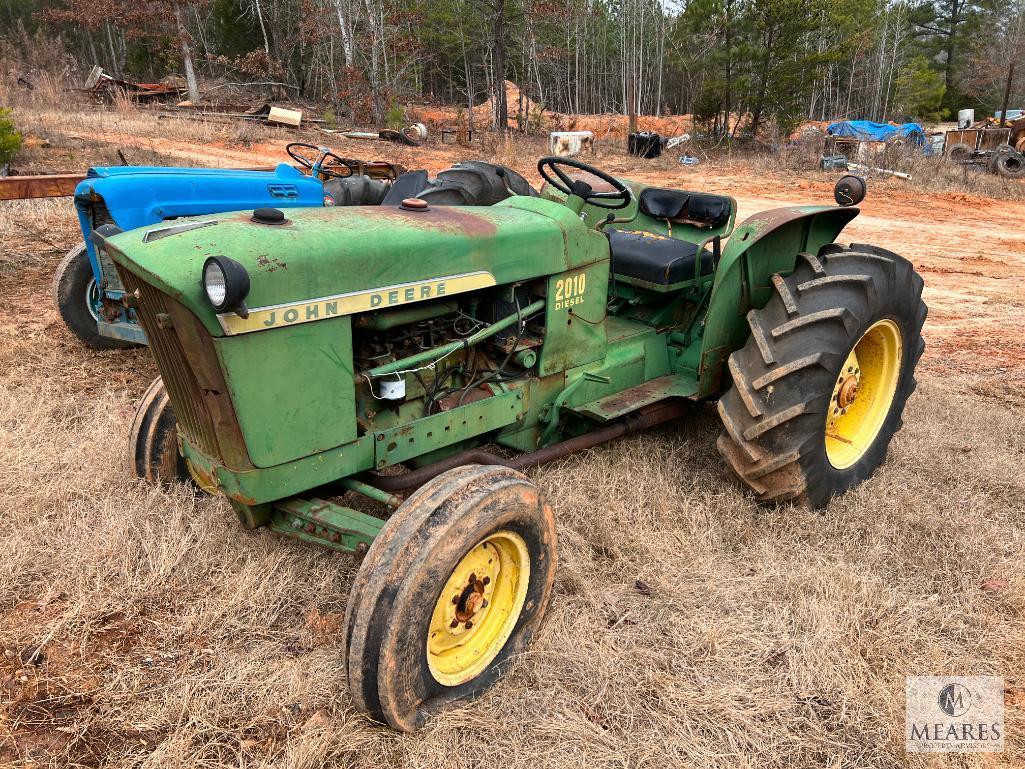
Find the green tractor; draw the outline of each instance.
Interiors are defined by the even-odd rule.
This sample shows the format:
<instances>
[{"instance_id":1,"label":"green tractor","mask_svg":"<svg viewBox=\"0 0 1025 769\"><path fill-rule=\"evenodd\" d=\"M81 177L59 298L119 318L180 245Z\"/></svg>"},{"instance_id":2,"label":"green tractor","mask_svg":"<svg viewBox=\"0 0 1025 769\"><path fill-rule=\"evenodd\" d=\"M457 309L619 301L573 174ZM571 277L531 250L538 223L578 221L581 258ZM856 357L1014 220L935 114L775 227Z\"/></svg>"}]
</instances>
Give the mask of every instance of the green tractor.
<instances>
[{"instance_id":1,"label":"green tractor","mask_svg":"<svg viewBox=\"0 0 1025 769\"><path fill-rule=\"evenodd\" d=\"M833 242L858 208L807 206L765 210L734 229L736 203L731 197L631 184L577 161L549 156L537 166L546 184L539 197L516 195L490 207L443 206L412 198L392 207L264 209L175 222L175 231L151 237L163 224L122 233L109 226L96 232L96 243L113 259L161 373L141 403L132 431L133 472L156 481L189 476L202 488L225 495L245 528L268 527L282 534L363 557L349 600L343 635L348 683L357 706L377 721L410 731L447 704L482 693L529 643L550 600L556 568L556 529L551 507L521 470L687 414L689 401L716 401L723 428L718 450L758 500L819 506L867 478L881 464L915 384L914 369L923 351L923 282L907 260L882 248Z\"/></svg>"}]
</instances>

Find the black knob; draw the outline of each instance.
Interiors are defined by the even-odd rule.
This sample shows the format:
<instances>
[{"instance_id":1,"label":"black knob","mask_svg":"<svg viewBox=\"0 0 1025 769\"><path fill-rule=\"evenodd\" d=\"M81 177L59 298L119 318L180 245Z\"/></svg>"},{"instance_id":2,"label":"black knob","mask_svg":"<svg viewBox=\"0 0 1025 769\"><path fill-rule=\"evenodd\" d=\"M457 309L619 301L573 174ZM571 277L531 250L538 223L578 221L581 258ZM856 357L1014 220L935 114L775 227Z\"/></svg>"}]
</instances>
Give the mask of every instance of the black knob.
<instances>
[{"instance_id":1,"label":"black knob","mask_svg":"<svg viewBox=\"0 0 1025 769\"><path fill-rule=\"evenodd\" d=\"M284 213L279 209L268 207L253 210L252 221L263 224L276 225L284 224L286 221Z\"/></svg>"}]
</instances>

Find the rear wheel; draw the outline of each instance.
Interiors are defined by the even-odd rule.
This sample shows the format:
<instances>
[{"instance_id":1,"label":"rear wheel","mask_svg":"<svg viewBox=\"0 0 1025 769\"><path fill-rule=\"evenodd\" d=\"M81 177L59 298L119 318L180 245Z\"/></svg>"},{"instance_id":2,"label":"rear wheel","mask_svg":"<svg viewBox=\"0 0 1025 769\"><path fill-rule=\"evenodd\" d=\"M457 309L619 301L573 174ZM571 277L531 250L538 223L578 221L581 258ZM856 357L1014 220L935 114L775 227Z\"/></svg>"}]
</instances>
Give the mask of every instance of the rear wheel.
<instances>
[{"instance_id":1,"label":"rear wheel","mask_svg":"<svg viewBox=\"0 0 1025 769\"><path fill-rule=\"evenodd\" d=\"M904 405L915 388L914 369L925 347L921 332L928 311L921 299L923 281L908 261L891 252L871 246L852 245L849 249L831 244L818 257L803 255L790 277L773 276L775 292L763 309L749 312L750 338L728 361L733 384L717 406L725 428L717 448L762 503L794 500L816 508L869 477L883 461L892 436L901 428Z\"/></svg>"},{"instance_id":2,"label":"rear wheel","mask_svg":"<svg viewBox=\"0 0 1025 769\"><path fill-rule=\"evenodd\" d=\"M79 340L92 349L122 349L132 347L133 343L101 336L98 330L99 316L95 308L99 298L99 291L94 278L85 243L81 243L70 250L57 268L53 283L53 295L58 312L67 326Z\"/></svg>"},{"instance_id":3,"label":"rear wheel","mask_svg":"<svg viewBox=\"0 0 1025 769\"><path fill-rule=\"evenodd\" d=\"M407 732L418 728L429 715L457 701L477 697L498 679L512 657L525 650L539 625L551 595L556 565L556 534L553 514L534 485L520 473L503 467L468 466L454 469L436 478L411 496L385 525L368 552L353 586L346 615L346 662L350 689L356 705L375 719Z\"/></svg>"}]
</instances>

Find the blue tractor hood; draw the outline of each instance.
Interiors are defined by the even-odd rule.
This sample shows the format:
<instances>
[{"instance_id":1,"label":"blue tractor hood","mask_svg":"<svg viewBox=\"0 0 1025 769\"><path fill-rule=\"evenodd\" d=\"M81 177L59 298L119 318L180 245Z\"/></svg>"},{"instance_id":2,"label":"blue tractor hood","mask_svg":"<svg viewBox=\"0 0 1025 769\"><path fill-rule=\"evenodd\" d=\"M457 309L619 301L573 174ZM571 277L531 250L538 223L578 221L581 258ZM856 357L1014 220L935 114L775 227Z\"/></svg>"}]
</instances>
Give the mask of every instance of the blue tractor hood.
<instances>
[{"instance_id":1,"label":"blue tractor hood","mask_svg":"<svg viewBox=\"0 0 1025 769\"><path fill-rule=\"evenodd\" d=\"M75 201L80 210L102 202L115 225L126 230L152 224L166 219L270 206L281 208L322 206L324 201L323 183L319 180L305 175L290 165L281 163L272 171L196 168L115 166L89 169L86 179L75 188Z\"/></svg>"}]
</instances>

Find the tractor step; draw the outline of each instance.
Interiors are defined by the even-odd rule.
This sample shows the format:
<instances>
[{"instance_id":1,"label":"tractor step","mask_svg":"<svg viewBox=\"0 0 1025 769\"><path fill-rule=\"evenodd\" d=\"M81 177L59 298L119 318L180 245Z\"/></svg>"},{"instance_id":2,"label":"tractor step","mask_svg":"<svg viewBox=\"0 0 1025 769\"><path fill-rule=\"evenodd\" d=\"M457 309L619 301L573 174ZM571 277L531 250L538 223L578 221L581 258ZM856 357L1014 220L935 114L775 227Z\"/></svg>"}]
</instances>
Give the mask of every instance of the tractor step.
<instances>
[{"instance_id":1,"label":"tractor step","mask_svg":"<svg viewBox=\"0 0 1025 769\"><path fill-rule=\"evenodd\" d=\"M281 534L343 552L363 554L384 525L384 521L349 508L319 499L304 500L298 497L275 503L269 527Z\"/></svg>"},{"instance_id":2,"label":"tractor step","mask_svg":"<svg viewBox=\"0 0 1025 769\"><path fill-rule=\"evenodd\" d=\"M570 409L572 412L602 421L609 421L620 417L644 407L672 397L691 397L698 392L698 383L695 379L679 374L670 374L584 404Z\"/></svg>"}]
</instances>

